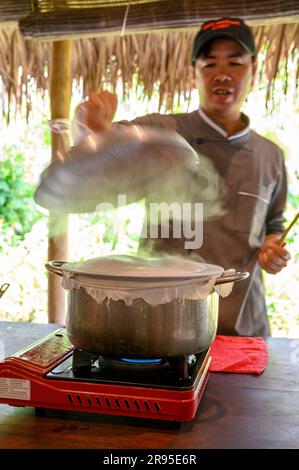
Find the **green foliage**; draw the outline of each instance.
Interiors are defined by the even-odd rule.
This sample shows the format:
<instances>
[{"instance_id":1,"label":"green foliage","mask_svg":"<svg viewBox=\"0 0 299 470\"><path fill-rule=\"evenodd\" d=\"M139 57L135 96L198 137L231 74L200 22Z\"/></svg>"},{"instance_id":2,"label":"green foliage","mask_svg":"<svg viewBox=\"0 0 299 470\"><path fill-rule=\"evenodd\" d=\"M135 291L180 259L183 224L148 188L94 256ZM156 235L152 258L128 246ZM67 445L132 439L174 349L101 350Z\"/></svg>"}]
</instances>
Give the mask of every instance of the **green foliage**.
<instances>
[{"instance_id":1,"label":"green foliage","mask_svg":"<svg viewBox=\"0 0 299 470\"><path fill-rule=\"evenodd\" d=\"M45 128L43 134L43 145L46 147L51 145L51 132L48 126L46 127ZM44 122L43 120L42 124L46 124L45 120Z\"/></svg>"},{"instance_id":2,"label":"green foliage","mask_svg":"<svg viewBox=\"0 0 299 470\"><path fill-rule=\"evenodd\" d=\"M288 196L288 201L290 205L291 205L293 209L298 210L299 204L299 192L297 195L292 193L293 192L289 191ZM299 183L299 181L297 182ZM299 186L299 184L297 185Z\"/></svg>"},{"instance_id":3,"label":"green foliage","mask_svg":"<svg viewBox=\"0 0 299 470\"><path fill-rule=\"evenodd\" d=\"M275 333L275 336L281 336L285 337L288 336L289 332L289 325L287 319L282 315L280 311L277 310L277 304L273 299L272 301L273 295L269 293L268 296L268 301L267 305L268 315L271 327L272 334L273 333Z\"/></svg>"},{"instance_id":4,"label":"green foliage","mask_svg":"<svg viewBox=\"0 0 299 470\"><path fill-rule=\"evenodd\" d=\"M35 210L33 201L34 185L25 181L25 168L24 155L11 146L2 148L3 153L0 162L0 237L10 246L16 246L20 241L24 239L26 233L30 232L35 222L40 218L40 214Z\"/></svg>"}]
</instances>

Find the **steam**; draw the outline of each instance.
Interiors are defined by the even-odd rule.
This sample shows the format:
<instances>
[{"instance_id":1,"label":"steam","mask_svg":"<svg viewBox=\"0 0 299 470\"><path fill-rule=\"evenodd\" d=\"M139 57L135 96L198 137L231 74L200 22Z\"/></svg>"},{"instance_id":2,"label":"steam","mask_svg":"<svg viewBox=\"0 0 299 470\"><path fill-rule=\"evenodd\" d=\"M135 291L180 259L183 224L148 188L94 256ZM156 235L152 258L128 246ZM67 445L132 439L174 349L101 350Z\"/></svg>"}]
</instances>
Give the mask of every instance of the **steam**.
<instances>
[{"instance_id":1,"label":"steam","mask_svg":"<svg viewBox=\"0 0 299 470\"><path fill-rule=\"evenodd\" d=\"M144 126L118 126L115 130L88 137L70 150L63 162L52 163L43 173L35 195L35 201L41 206L58 213L81 213L112 208L146 199L148 209L151 204L156 204L156 225L161 225L167 231L167 223L173 226L178 219L182 229L189 233L188 238L198 230L197 224L222 215L224 211L221 203L224 192L224 185L212 162L204 156L198 156L194 150L183 138L173 131L148 128ZM58 236L64 225L51 223L50 236Z\"/></svg>"}]
</instances>

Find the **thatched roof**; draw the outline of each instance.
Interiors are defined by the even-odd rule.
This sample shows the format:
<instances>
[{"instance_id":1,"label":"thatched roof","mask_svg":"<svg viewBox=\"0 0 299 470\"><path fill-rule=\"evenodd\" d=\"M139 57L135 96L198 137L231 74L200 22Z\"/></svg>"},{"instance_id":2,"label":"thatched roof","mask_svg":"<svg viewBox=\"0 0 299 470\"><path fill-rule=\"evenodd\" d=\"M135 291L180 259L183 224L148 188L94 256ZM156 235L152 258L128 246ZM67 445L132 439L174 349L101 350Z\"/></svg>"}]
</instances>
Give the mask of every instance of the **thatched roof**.
<instances>
[{"instance_id":1,"label":"thatched roof","mask_svg":"<svg viewBox=\"0 0 299 470\"><path fill-rule=\"evenodd\" d=\"M10 22L19 20L19 27L4 27L0 29L0 73L4 86L2 97L7 106L5 95L11 100L14 96L19 105L25 97L30 111L30 92L28 86L30 80L34 79L41 90L48 89L48 74L51 69L51 40L73 37L85 37L73 41L72 69L74 79L83 79L84 93L97 89L107 82L116 87L117 80L121 77L125 91L129 90L135 75L147 94L151 95L154 84L158 85L160 93L160 104L165 103L170 110L176 93L189 96L191 86L188 75L191 46L196 31L201 23L209 18L223 15L240 16L253 26L258 50L266 54L263 68L259 80L267 83L269 90L281 63L288 65L290 54L297 59L297 80L299 76L298 56L299 52L299 2L271 0L272 1L233 0L229 2L217 1L171 0L112 0L108 1L96 0L83 1L73 0L31 0L6 1L2 0L0 7L0 21ZM22 18L20 8L13 9L12 5L23 5L23 14L28 17ZM36 5L34 12L28 15L28 6ZM84 36L97 36L88 39ZM284 80L288 81L288 73ZM167 29L171 31L158 32Z\"/></svg>"},{"instance_id":2,"label":"thatched roof","mask_svg":"<svg viewBox=\"0 0 299 470\"><path fill-rule=\"evenodd\" d=\"M62 37L95 36L109 33L118 33L124 30L128 34L152 31L171 30L179 28L185 28L198 27L199 23L207 19L224 16L240 16L253 25L259 25L269 21L282 23L299 21L299 5L297 1L291 0L230 0L229 2L221 0L172 0L33 0L1 0L0 9L0 21L20 21L20 27L24 36L48 40L57 39Z\"/></svg>"}]
</instances>

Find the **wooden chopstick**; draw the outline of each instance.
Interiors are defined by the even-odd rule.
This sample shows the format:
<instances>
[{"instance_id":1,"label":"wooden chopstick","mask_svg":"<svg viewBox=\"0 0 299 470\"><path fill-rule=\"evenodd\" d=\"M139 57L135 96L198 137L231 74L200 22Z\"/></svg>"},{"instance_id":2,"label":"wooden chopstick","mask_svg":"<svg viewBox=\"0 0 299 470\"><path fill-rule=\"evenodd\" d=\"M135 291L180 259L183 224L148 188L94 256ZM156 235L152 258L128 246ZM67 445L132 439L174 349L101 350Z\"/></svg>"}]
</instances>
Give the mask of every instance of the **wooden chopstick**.
<instances>
[{"instance_id":1,"label":"wooden chopstick","mask_svg":"<svg viewBox=\"0 0 299 470\"><path fill-rule=\"evenodd\" d=\"M281 245L282 241L283 242L287 235L290 230L297 221L299 217L299 211L295 216L291 223L288 226L284 231L283 233L278 241L278 245Z\"/></svg>"}]
</instances>

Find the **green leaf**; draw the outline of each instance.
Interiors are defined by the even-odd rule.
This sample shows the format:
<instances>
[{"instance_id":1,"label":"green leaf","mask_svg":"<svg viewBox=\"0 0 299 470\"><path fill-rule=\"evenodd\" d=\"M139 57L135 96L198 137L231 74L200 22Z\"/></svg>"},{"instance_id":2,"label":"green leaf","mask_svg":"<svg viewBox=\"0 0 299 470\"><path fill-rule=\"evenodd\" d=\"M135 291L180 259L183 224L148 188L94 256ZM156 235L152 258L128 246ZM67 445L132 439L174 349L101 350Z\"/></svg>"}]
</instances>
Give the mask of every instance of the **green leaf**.
<instances>
[{"instance_id":1,"label":"green leaf","mask_svg":"<svg viewBox=\"0 0 299 470\"><path fill-rule=\"evenodd\" d=\"M0 180L0 192L4 191L7 192L10 190L10 187L6 181L2 180Z\"/></svg>"}]
</instances>

